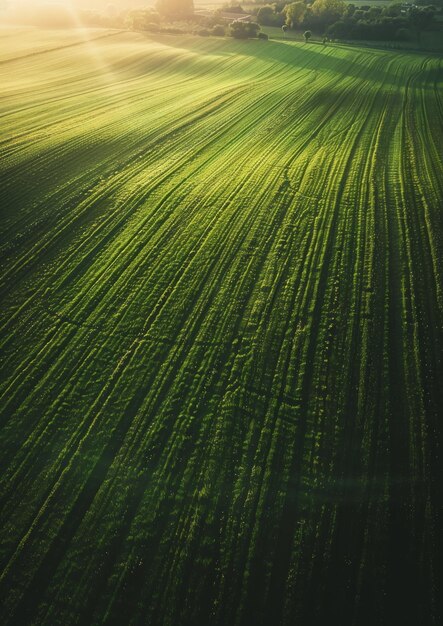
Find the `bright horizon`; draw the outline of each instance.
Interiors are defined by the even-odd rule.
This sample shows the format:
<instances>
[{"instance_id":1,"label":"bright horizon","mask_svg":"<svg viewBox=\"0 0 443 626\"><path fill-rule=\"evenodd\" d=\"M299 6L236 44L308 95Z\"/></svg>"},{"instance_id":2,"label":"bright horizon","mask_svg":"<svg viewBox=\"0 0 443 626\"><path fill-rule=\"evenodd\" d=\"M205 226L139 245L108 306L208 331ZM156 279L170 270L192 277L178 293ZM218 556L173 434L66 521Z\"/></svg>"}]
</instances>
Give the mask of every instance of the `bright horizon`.
<instances>
[{"instance_id":1,"label":"bright horizon","mask_svg":"<svg viewBox=\"0 0 443 626\"><path fill-rule=\"evenodd\" d=\"M33 0L7 0L3 3L9 8L23 8L27 7L36 9L40 6L57 5L81 9L103 9L110 6L121 8L129 8L135 6L149 6L155 4L155 0L37 0L37 2Z\"/></svg>"},{"instance_id":2,"label":"bright horizon","mask_svg":"<svg viewBox=\"0 0 443 626\"><path fill-rule=\"evenodd\" d=\"M52 5L70 9L74 12L78 10L85 10L106 11L106 9L112 9L121 10L146 7L154 7L157 0L0 0L0 14L12 14L18 11L28 11L33 10L34 12ZM206 2L203 0L194 0L194 5L199 7L204 6L222 4L222 0L209 0Z\"/></svg>"}]
</instances>

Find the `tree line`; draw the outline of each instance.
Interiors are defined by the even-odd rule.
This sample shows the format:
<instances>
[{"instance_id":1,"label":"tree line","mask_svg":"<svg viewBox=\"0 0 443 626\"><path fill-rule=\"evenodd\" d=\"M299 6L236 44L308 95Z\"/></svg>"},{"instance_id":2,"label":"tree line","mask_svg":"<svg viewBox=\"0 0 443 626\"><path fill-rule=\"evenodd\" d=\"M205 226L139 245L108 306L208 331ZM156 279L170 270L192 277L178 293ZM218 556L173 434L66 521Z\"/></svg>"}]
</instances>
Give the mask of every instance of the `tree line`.
<instances>
[{"instance_id":1,"label":"tree line","mask_svg":"<svg viewBox=\"0 0 443 626\"><path fill-rule=\"evenodd\" d=\"M306 30L333 38L344 39L377 40L407 40L420 37L423 31L437 29L438 25L435 18L437 11L435 5L425 6L419 6L401 3L390 4L385 7L379 6L346 4L343 0L315 0L311 5L300 0L289 4L277 3L262 6L257 11L257 20L259 24L270 26L286 26L291 29L297 29Z\"/></svg>"}]
</instances>

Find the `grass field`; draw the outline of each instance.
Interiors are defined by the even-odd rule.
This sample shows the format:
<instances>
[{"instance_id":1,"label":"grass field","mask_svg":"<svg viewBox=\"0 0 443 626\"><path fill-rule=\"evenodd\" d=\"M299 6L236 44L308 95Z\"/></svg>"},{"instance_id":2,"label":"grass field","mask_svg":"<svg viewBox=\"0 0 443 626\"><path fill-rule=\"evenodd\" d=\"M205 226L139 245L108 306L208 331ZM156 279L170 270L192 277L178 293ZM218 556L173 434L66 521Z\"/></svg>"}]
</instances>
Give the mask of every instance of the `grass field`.
<instances>
[{"instance_id":1,"label":"grass field","mask_svg":"<svg viewBox=\"0 0 443 626\"><path fill-rule=\"evenodd\" d=\"M440 623L442 566L442 342L443 60L437 56L282 41L266 42L92 31L87 34L8 29L0 35L2 264L0 466L0 622L5 625L290 625L422 626Z\"/></svg>"}]
</instances>

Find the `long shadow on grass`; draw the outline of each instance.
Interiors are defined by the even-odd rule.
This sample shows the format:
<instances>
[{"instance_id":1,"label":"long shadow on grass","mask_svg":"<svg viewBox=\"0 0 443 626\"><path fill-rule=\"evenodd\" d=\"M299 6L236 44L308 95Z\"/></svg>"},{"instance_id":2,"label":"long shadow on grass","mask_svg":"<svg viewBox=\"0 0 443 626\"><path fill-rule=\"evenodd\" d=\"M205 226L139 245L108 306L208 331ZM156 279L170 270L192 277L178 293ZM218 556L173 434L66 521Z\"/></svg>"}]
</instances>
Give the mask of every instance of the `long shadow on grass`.
<instances>
[{"instance_id":1,"label":"long shadow on grass","mask_svg":"<svg viewBox=\"0 0 443 626\"><path fill-rule=\"evenodd\" d=\"M232 58L233 54L254 59L277 63L296 68L313 67L318 70L336 73L340 76L364 78L377 84L384 82L391 84L398 84L398 77L388 69L386 61L400 54L394 51L385 51L365 49L353 49L335 44L324 45L315 43L299 43L280 41L271 41L265 42L254 40L237 41L221 39L217 42L217 46L209 46L208 43L214 44L214 40L201 40L191 37L185 39L181 38L174 41L173 36L169 37L146 35L147 38L157 43L193 53L208 54L208 70L214 63L214 57ZM188 60L184 60L182 72L190 75L194 74L193 63L186 65ZM406 55L401 53L402 61L406 61ZM340 49L340 57L333 53ZM409 60L413 63L413 55Z\"/></svg>"}]
</instances>

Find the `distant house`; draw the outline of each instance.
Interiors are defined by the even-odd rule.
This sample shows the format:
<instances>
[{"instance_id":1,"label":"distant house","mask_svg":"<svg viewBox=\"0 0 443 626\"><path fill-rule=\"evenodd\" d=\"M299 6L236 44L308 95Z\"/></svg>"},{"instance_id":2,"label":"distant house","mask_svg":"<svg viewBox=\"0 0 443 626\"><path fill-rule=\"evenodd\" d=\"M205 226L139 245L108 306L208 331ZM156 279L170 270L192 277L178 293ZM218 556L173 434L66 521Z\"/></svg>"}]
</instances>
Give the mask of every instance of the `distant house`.
<instances>
[{"instance_id":1,"label":"distant house","mask_svg":"<svg viewBox=\"0 0 443 626\"><path fill-rule=\"evenodd\" d=\"M214 11L206 10L194 10L194 15L204 17L213 17L214 13Z\"/></svg>"},{"instance_id":2,"label":"distant house","mask_svg":"<svg viewBox=\"0 0 443 626\"><path fill-rule=\"evenodd\" d=\"M248 22L252 21L252 16L247 14L241 13L220 12L218 15L225 21L234 22L232 21L237 21Z\"/></svg>"},{"instance_id":3,"label":"distant house","mask_svg":"<svg viewBox=\"0 0 443 626\"><path fill-rule=\"evenodd\" d=\"M203 17L217 17L223 21L229 22L237 21L248 22L253 21L253 16L248 14L242 13L235 13L222 11L200 10L195 10L194 13L195 15Z\"/></svg>"}]
</instances>

